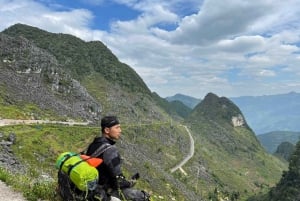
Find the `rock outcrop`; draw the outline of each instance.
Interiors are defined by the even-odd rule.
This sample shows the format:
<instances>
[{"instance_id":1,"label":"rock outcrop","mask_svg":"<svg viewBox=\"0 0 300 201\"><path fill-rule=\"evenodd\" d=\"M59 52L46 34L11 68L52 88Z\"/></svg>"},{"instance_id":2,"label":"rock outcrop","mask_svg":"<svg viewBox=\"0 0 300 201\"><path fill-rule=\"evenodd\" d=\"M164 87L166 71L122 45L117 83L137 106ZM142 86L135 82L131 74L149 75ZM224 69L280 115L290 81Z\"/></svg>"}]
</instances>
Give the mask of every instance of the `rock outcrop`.
<instances>
[{"instance_id":1,"label":"rock outcrop","mask_svg":"<svg viewBox=\"0 0 300 201\"><path fill-rule=\"evenodd\" d=\"M232 123L234 127L240 127L244 125L245 123L245 121L242 115L240 114L237 116L233 116L232 119Z\"/></svg>"},{"instance_id":2,"label":"rock outcrop","mask_svg":"<svg viewBox=\"0 0 300 201\"><path fill-rule=\"evenodd\" d=\"M15 155L12 149L12 145L16 142L16 135L13 133L11 133L7 136L6 136L2 133L0 133L0 166L12 172L25 172L26 168L23 164L21 164Z\"/></svg>"}]
</instances>

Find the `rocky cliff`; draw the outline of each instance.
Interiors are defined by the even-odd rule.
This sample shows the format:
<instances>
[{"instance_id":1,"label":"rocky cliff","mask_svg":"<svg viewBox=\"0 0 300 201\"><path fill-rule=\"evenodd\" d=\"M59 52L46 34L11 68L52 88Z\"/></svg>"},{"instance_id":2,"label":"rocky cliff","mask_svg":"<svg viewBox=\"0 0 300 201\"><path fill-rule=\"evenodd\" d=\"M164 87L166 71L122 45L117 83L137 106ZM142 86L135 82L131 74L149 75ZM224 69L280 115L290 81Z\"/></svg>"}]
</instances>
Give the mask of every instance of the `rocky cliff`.
<instances>
[{"instance_id":1,"label":"rocky cliff","mask_svg":"<svg viewBox=\"0 0 300 201\"><path fill-rule=\"evenodd\" d=\"M29 103L38 105L42 110L50 110L54 113L60 116L65 116L71 118L80 118L83 120L93 120L99 118L99 114L101 111L101 103L97 102L78 81L74 79L66 72L61 68L59 63L54 56L44 50L39 48L31 42L22 37L11 37L5 34L0 34L0 80L1 92L6 104L20 104Z\"/></svg>"}]
</instances>

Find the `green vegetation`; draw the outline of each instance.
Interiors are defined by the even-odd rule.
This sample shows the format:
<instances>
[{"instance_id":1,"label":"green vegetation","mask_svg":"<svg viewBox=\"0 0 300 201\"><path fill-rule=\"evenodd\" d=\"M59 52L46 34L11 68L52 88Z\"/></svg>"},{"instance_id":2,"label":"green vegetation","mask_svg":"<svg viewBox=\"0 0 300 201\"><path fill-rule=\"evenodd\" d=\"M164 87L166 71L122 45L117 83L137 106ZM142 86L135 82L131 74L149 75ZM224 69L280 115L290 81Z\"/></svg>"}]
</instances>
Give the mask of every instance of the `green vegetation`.
<instances>
[{"instance_id":1,"label":"green vegetation","mask_svg":"<svg viewBox=\"0 0 300 201\"><path fill-rule=\"evenodd\" d=\"M289 159L295 150L295 145L289 142L284 142L280 144L277 149L275 153L274 154L274 155L287 161L289 161Z\"/></svg>"},{"instance_id":2,"label":"green vegetation","mask_svg":"<svg viewBox=\"0 0 300 201\"><path fill-rule=\"evenodd\" d=\"M57 120L55 121L63 120L67 120L66 117L62 117L55 115L53 111L45 110L40 109L39 107L33 104L29 103L20 103L13 105L9 105L5 104L5 105L0 107L0 118L5 119L40 119Z\"/></svg>"},{"instance_id":3,"label":"green vegetation","mask_svg":"<svg viewBox=\"0 0 300 201\"><path fill-rule=\"evenodd\" d=\"M55 189L56 189L56 184L57 183L52 180L49 181L45 180L41 180L41 178L37 178L32 176L41 174L35 170L30 170L27 174L23 174L13 173L8 170L6 170L2 168L0 168L0 180L4 181L7 185L11 186L17 191L21 192L25 198L29 201L37 201L41 199L46 200L54 200L58 201L62 200L57 196Z\"/></svg>"},{"instance_id":4,"label":"green vegetation","mask_svg":"<svg viewBox=\"0 0 300 201\"><path fill-rule=\"evenodd\" d=\"M192 128L194 130L198 130L199 136L196 136L197 157L193 158L189 163L189 167L193 167L190 169L186 169L191 178L187 180L188 185L193 186L198 186L198 188L194 190L206 195L205 197L209 197L216 194L214 189L218 189L218 196L228 197L228 196L239 194L239 200L244 200L251 195L258 191L266 190L277 182L280 176L280 172L285 168L280 161L273 157L265 154L262 150L252 153L246 151L247 147L230 144L222 144L227 148L225 149L220 147L216 140L208 141L205 135L208 134L202 126L199 126L198 129ZM212 175L205 182L193 179L192 178L197 176L197 170L200 176L201 174L208 175ZM205 171L201 171L204 166L206 167Z\"/></svg>"},{"instance_id":5,"label":"green vegetation","mask_svg":"<svg viewBox=\"0 0 300 201\"><path fill-rule=\"evenodd\" d=\"M290 158L288 171L283 172L281 180L279 181L275 187L271 188L271 190L267 193L261 193L248 199L248 201L283 201L281 200L288 201L294 201L299 200L300 194L300 142L298 142L296 146L296 149Z\"/></svg>"},{"instance_id":6,"label":"green vegetation","mask_svg":"<svg viewBox=\"0 0 300 201\"><path fill-rule=\"evenodd\" d=\"M187 117L188 115L188 114L193 110L183 104L182 102L178 101L174 101L168 102L167 100L163 99L157 94L154 92L153 91L152 95L155 102L162 108L171 116L176 119L182 119Z\"/></svg>"}]
</instances>

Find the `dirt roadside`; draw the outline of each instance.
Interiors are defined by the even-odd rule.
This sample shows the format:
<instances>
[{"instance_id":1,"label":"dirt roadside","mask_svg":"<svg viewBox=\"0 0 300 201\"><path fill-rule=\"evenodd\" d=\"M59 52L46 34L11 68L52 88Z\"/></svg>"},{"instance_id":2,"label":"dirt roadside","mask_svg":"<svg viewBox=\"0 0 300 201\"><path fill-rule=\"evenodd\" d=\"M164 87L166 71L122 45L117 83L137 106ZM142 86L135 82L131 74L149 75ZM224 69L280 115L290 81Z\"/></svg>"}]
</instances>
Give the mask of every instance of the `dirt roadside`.
<instances>
[{"instance_id":1,"label":"dirt roadside","mask_svg":"<svg viewBox=\"0 0 300 201\"><path fill-rule=\"evenodd\" d=\"M27 200L23 197L21 193L13 191L10 187L5 184L4 182L0 181L0 200L3 201L25 201Z\"/></svg>"}]
</instances>

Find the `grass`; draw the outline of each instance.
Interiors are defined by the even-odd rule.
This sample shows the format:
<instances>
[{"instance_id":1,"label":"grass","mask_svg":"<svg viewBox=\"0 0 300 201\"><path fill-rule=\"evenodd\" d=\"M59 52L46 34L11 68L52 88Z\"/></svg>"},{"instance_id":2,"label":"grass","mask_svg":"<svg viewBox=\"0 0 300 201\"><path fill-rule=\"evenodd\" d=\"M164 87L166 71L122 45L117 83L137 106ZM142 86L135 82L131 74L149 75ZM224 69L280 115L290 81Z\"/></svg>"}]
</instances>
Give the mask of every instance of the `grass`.
<instances>
[{"instance_id":1,"label":"grass","mask_svg":"<svg viewBox=\"0 0 300 201\"><path fill-rule=\"evenodd\" d=\"M4 182L8 185L12 187L15 191L22 193L25 198L29 201L48 200L53 200L59 201L60 199L54 189L56 189L56 182L52 180L52 181L39 180L38 178L32 179L32 175L36 175L38 174L35 170L31 169L27 174L21 174L13 173L8 170L1 168L0 169L0 180Z\"/></svg>"}]
</instances>

